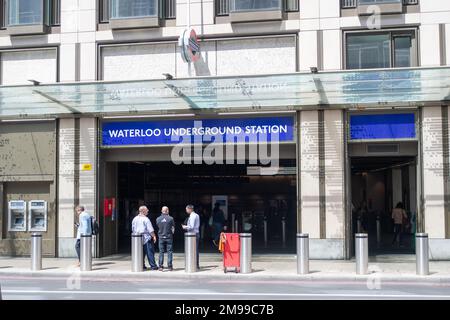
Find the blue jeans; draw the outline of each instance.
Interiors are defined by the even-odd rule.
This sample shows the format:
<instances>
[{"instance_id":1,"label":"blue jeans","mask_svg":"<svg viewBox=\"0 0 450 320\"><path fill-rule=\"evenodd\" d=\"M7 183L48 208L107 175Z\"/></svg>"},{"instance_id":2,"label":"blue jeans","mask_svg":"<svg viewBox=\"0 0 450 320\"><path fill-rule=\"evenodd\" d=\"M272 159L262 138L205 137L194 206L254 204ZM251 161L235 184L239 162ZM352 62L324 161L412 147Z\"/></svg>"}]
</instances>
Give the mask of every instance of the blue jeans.
<instances>
[{"instance_id":1,"label":"blue jeans","mask_svg":"<svg viewBox=\"0 0 450 320\"><path fill-rule=\"evenodd\" d=\"M78 239L77 238L75 247L78 259L80 262L80 239Z\"/></svg>"},{"instance_id":2,"label":"blue jeans","mask_svg":"<svg viewBox=\"0 0 450 320\"><path fill-rule=\"evenodd\" d=\"M145 255L147 255L147 258L149 262L151 269L156 269L158 268L155 261L154 253L154 249L153 244L151 239L143 246L144 252L144 268L145 266Z\"/></svg>"},{"instance_id":3,"label":"blue jeans","mask_svg":"<svg viewBox=\"0 0 450 320\"><path fill-rule=\"evenodd\" d=\"M159 267L163 269L164 261L164 253L167 252L168 256L168 268L172 268L173 267L172 262L173 264L173 239L167 238L169 239L161 239L160 237L159 242Z\"/></svg>"}]
</instances>

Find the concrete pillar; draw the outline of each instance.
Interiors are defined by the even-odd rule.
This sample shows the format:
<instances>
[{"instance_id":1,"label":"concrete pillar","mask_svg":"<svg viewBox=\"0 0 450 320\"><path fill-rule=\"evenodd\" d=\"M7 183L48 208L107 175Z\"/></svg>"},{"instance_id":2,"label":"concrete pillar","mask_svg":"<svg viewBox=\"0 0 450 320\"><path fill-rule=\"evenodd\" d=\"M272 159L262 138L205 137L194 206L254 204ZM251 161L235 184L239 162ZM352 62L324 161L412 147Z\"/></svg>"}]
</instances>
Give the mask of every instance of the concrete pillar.
<instances>
[{"instance_id":1,"label":"concrete pillar","mask_svg":"<svg viewBox=\"0 0 450 320\"><path fill-rule=\"evenodd\" d=\"M300 117L300 155L300 182L301 204L301 232L309 234L311 240L320 238L320 213L319 190L319 150L318 127L318 111L302 111ZM315 251L311 251L312 259Z\"/></svg>"},{"instance_id":2,"label":"concrete pillar","mask_svg":"<svg viewBox=\"0 0 450 320\"><path fill-rule=\"evenodd\" d=\"M345 259L345 254L344 250L345 234L345 163L344 140L343 110L330 110L324 112L324 138L325 160L325 220L326 250L331 259Z\"/></svg>"},{"instance_id":3,"label":"concrete pillar","mask_svg":"<svg viewBox=\"0 0 450 320\"><path fill-rule=\"evenodd\" d=\"M446 238L446 220L445 192L444 161L444 140L449 138L443 135L443 121L448 133L448 119L443 119L443 108L439 107L423 107L422 132L423 179L424 223L424 231L429 234L430 259L450 259L450 240Z\"/></svg>"},{"instance_id":4,"label":"concrete pillar","mask_svg":"<svg viewBox=\"0 0 450 320\"><path fill-rule=\"evenodd\" d=\"M58 227L58 257L75 257L76 253L74 248L76 231L74 224L75 220L74 206L76 205L76 200L78 192L76 189L75 181L77 181L75 161L76 161L77 143L75 119L60 119L58 135L59 136L58 155L58 213Z\"/></svg>"},{"instance_id":5,"label":"concrete pillar","mask_svg":"<svg viewBox=\"0 0 450 320\"><path fill-rule=\"evenodd\" d=\"M87 212L91 215L95 217L97 216L97 185L97 155L98 151L97 146L97 122L96 118L80 118L80 142L79 146L80 150L80 158L79 163L80 169L79 178L80 176L79 187L79 203L85 206ZM94 235L92 243L93 243L93 256L97 257L96 243L97 239Z\"/></svg>"}]
</instances>

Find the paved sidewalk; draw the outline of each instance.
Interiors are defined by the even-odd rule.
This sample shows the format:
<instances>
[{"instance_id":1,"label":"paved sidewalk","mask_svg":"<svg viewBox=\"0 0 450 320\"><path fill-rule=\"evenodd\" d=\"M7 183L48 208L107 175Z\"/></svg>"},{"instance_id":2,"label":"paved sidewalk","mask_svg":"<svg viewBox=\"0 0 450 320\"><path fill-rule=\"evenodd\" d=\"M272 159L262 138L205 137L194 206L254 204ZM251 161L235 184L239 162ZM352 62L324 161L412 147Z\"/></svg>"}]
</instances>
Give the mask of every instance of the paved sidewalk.
<instances>
[{"instance_id":1,"label":"paved sidewalk","mask_svg":"<svg viewBox=\"0 0 450 320\"><path fill-rule=\"evenodd\" d=\"M254 256L252 264L253 272L249 274L236 274L232 272L224 274L222 266L222 256L218 254L205 254L200 257L201 268L199 272L188 274L184 272L184 256L180 254L174 254L174 271L148 271L137 273L131 272L131 257L127 255L117 255L93 260L93 270L88 272L81 272L76 265L77 260L69 258L43 258L43 271L31 272L30 267L30 258L24 257L0 257L0 276L29 276L68 277L78 274L84 279L94 278L121 279L160 278L196 278L220 279L289 280L333 280L340 281L347 280L351 281L373 279L396 282L435 282L450 283L450 261L430 261L430 276L416 276L415 255L381 256L369 259L369 275L355 275L355 261L331 260L310 260L310 273L306 275L296 275L296 257L292 255L262 255Z\"/></svg>"}]
</instances>

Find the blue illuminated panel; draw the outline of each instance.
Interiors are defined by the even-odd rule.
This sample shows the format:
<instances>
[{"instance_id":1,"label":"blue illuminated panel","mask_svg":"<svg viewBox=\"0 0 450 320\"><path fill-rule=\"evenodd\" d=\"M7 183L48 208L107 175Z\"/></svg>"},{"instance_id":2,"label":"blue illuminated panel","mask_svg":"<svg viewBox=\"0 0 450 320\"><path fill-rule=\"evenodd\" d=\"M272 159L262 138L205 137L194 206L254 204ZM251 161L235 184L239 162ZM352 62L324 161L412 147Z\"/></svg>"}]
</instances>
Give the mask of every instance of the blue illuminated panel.
<instances>
[{"instance_id":1,"label":"blue illuminated panel","mask_svg":"<svg viewBox=\"0 0 450 320\"><path fill-rule=\"evenodd\" d=\"M386 139L416 139L415 121L415 117L414 113L407 113L403 114L384 114L362 115L350 115L350 140L363 140Z\"/></svg>"},{"instance_id":2,"label":"blue illuminated panel","mask_svg":"<svg viewBox=\"0 0 450 320\"><path fill-rule=\"evenodd\" d=\"M208 143L213 141L220 142L263 142L265 141L294 142L294 117L265 117L260 118L218 119L190 120L170 120L150 121L128 122L105 122L102 126L102 146L141 145L167 145L181 143Z\"/></svg>"}]
</instances>

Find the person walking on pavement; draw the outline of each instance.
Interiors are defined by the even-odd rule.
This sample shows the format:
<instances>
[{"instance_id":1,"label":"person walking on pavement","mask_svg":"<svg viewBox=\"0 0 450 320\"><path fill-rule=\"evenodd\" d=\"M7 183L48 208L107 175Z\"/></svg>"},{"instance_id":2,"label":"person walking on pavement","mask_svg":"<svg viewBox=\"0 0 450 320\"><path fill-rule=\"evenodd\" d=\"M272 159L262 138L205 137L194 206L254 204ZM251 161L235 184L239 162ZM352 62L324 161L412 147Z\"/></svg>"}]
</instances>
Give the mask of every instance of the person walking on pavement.
<instances>
[{"instance_id":1,"label":"person walking on pavement","mask_svg":"<svg viewBox=\"0 0 450 320\"><path fill-rule=\"evenodd\" d=\"M164 258L164 254L167 250L168 260L168 268L171 272L173 269L173 235L175 230L174 219L169 214L169 209L167 206L163 206L161 211L161 215L157 218L156 222L158 229L159 253L159 270L163 272Z\"/></svg>"},{"instance_id":2,"label":"person walking on pavement","mask_svg":"<svg viewBox=\"0 0 450 320\"><path fill-rule=\"evenodd\" d=\"M403 209L403 205L400 201L392 211L392 218L394 221L394 237L392 241L393 246L396 241L398 236L398 243L400 247L402 244L402 231L403 223L407 221L408 217L405 210Z\"/></svg>"},{"instance_id":3,"label":"person walking on pavement","mask_svg":"<svg viewBox=\"0 0 450 320\"><path fill-rule=\"evenodd\" d=\"M151 270L158 270L155 260L154 253L154 243L156 243L156 236L152 224L150 220L147 216L149 212L147 206L140 206L139 209L139 214L133 219L132 224L132 232L135 234L142 234L144 239L143 249L144 251L144 256L146 255L150 265ZM144 260L144 270L146 270L145 261L145 257Z\"/></svg>"},{"instance_id":4,"label":"person walking on pavement","mask_svg":"<svg viewBox=\"0 0 450 320\"><path fill-rule=\"evenodd\" d=\"M85 210L84 206L80 205L79 205L75 207L75 210L78 216L78 220L79 222L75 224L77 227L77 238L75 247L78 259L78 263L77 265L79 268L80 264L80 253L81 235L92 235L92 229L91 216Z\"/></svg>"},{"instance_id":5,"label":"person walking on pavement","mask_svg":"<svg viewBox=\"0 0 450 320\"><path fill-rule=\"evenodd\" d=\"M186 212L189 216L188 220L186 225L182 225L182 228L188 232L191 232L196 234L197 259L197 269L200 269L199 258L199 236L200 218L198 214L194 211L194 206L192 205L187 205L186 208Z\"/></svg>"}]
</instances>

